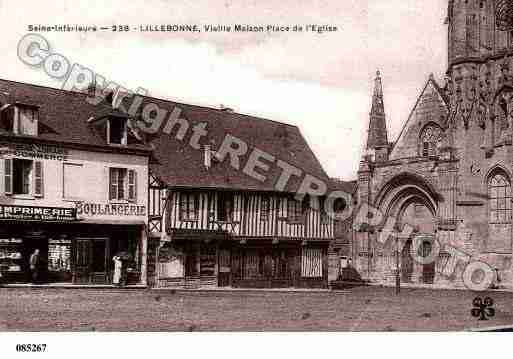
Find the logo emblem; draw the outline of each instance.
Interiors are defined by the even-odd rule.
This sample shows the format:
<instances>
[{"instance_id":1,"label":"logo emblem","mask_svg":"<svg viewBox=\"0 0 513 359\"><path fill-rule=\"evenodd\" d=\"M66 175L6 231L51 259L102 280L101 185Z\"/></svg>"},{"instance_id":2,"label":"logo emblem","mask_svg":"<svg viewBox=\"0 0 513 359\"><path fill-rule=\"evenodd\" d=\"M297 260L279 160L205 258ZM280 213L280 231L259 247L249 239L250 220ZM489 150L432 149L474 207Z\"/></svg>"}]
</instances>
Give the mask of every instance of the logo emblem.
<instances>
[{"instance_id":1,"label":"logo emblem","mask_svg":"<svg viewBox=\"0 0 513 359\"><path fill-rule=\"evenodd\" d=\"M473 301L473 307L471 311L472 316L478 318L481 320L489 320L488 317L495 317L495 309L493 308L494 302L492 298L488 297L485 298L484 301L480 297L476 297Z\"/></svg>"}]
</instances>

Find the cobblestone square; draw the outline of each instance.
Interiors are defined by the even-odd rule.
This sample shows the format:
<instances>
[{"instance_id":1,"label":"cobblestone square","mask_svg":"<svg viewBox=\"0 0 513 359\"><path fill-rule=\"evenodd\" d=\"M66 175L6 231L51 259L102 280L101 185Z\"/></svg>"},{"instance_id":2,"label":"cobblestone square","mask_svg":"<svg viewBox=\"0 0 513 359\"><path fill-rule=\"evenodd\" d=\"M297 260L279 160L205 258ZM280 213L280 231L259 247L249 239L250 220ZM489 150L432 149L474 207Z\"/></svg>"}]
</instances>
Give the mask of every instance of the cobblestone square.
<instances>
[{"instance_id":1,"label":"cobblestone square","mask_svg":"<svg viewBox=\"0 0 513 359\"><path fill-rule=\"evenodd\" d=\"M341 292L312 292L212 291L177 292L162 290L122 290L27 288L0 288L0 331L7 331L459 331L482 327L489 327L513 324L513 293L494 292L490 293L478 293L454 290L404 289L396 296L393 288L363 287ZM489 296L494 300L495 316L486 321L479 321L471 315L473 299L477 296L482 298Z\"/></svg>"}]
</instances>

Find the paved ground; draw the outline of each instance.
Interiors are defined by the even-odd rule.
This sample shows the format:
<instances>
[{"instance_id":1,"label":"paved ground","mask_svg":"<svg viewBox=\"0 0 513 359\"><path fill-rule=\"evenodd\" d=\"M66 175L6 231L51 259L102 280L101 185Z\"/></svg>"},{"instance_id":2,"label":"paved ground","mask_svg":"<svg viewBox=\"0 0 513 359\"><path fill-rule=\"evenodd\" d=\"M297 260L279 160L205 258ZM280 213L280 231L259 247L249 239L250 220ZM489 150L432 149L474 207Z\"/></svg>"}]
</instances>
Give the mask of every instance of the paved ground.
<instances>
[{"instance_id":1,"label":"paved ground","mask_svg":"<svg viewBox=\"0 0 513 359\"><path fill-rule=\"evenodd\" d=\"M399 296L395 296L393 288L367 287L352 289L346 292L179 292L148 290L0 288L0 331L263 331L319 331L382 331L463 330L483 326L496 326L513 324L513 293L487 293L495 302L496 316L489 321L481 322L471 316L472 300L476 297L475 293L464 291L416 289L403 289Z\"/></svg>"}]
</instances>

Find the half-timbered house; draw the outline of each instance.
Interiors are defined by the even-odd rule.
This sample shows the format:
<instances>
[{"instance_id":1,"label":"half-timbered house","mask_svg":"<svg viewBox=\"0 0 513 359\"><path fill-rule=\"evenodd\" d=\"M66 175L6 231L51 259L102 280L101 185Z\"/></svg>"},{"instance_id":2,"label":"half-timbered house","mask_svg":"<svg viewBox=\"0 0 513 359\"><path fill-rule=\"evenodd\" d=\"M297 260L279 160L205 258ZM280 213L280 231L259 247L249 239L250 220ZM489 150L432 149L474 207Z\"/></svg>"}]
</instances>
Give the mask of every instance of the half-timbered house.
<instances>
[{"instance_id":1,"label":"half-timbered house","mask_svg":"<svg viewBox=\"0 0 513 359\"><path fill-rule=\"evenodd\" d=\"M163 125L164 131L152 138L156 160L151 166L149 184L149 223L150 235L149 262L149 280L159 287L178 287L193 288L209 286L256 287L310 287L325 288L328 284L328 248L334 237L334 221L323 209L323 197L319 200L320 206L312 208L308 195L301 201L296 200L295 195L305 173L329 184L329 179L297 127L260 118L239 114L230 110L199 107L156 100L159 107L173 113L178 111L181 117L170 120L171 126ZM223 159L219 155L227 138L235 138L247 146L247 152L239 156L239 169L228 156ZM256 170L258 176L252 176L246 167L255 151L268 154ZM284 188L278 188L284 172L283 167L299 169L295 174L290 176ZM205 130L199 142L194 144L194 129L200 126Z\"/></svg>"},{"instance_id":2,"label":"half-timbered house","mask_svg":"<svg viewBox=\"0 0 513 359\"><path fill-rule=\"evenodd\" d=\"M44 260L50 262L56 255L60 273L52 281L94 284L110 284L113 266L112 256L119 252L131 258L133 283L163 287L328 287L328 252L335 236L335 222L327 209L326 190L333 184L296 126L236 113L228 109L213 109L123 93L103 94L100 103L94 104L87 99L96 88L73 92L1 80L1 139L5 149L2 163L0 215L0 255L9 256L1 270L27 272L27 257L34 248L42 249ZM41 216L41 211L68 211L66 216ZM25 261L16 265L12 252ZM343 208L339 198L335 208ZM26 272L17 279L26 280Z\"/></svg>"}]
</instances>

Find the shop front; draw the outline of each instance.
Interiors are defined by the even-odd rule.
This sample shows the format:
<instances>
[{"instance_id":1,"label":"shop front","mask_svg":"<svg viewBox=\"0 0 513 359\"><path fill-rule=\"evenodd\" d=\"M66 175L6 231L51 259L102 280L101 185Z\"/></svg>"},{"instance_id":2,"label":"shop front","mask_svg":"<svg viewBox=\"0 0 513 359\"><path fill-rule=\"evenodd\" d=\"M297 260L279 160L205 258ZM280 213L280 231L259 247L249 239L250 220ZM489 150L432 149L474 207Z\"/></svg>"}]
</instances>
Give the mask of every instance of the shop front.
<instances>
[{"instance_id":1,"label":"shop front","mask_svg":"<svg viewBox=\"0 0 513 359\"><path fill-rule=\"evenodd\" d=\"M77 218L76 208L59 208L0 205L0 268L4 284L27 283L35 282L39 284L51 283L99 285L111 284L114 265L112 257L123 252L127 272L127 284L137 284L141 283L142 243L143 223L95 223ZM37 269L38 273L36 281L31 274L30 257L38 249Z\"/></svg>"},{"instance_id":2,"label":"shop front","mask_svg":"<svg viewBox=\"0 0 513 359\"><path fill-rule=\"evenodd\" d=\"M158 287L193 288L223 287L246 288L327 288L328 263L327 258L328 242L308 242L297 240L280 241L275 239L261 238L235 238L223 232L215 232L188 230L175 230L170 237L170 241L162 242L157 252L157 283Z\"/></svg>"},{"instance_id":3,"label":"shop front","mask_svg":"<svg viewBox=\"0 0 513 359\"><path fill-rule=\"evenodd\" d=\"M317 243L313 242L289 240L250 239L238 243L232 250L231 256L232 282L232 287L255 288L327 288L327 251L328 243L322 242Z\"/></svg>"},{"instance_id":4,"label":"shop front","mask_svg":"<svg viewBox=\"0 0 513 359\"><path fill-rule=\"evenodd\" d=\"M172 240L167 242L162 242L158 250L157 259L158 257L157 266L158 286L165 287L189 288L229 286L230 259L226 259L226 251L224 248L228 246L228 237L226 233L222 232L217 232L186 230L177 230L172 233Z\"/></svg>"}]
</instances>

